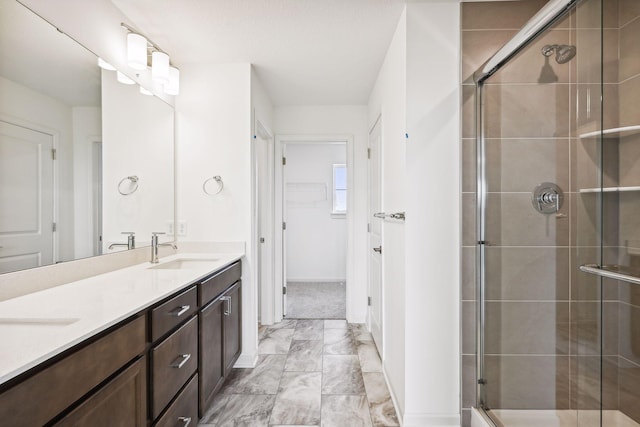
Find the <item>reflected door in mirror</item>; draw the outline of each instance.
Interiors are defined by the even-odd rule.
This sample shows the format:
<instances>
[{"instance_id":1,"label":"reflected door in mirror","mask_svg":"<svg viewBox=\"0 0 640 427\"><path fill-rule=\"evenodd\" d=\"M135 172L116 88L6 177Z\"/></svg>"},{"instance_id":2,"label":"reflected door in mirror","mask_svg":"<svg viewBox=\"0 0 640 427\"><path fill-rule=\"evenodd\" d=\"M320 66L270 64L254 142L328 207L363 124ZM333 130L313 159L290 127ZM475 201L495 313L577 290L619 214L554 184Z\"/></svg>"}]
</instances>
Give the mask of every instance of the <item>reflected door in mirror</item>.
<instances>
[{"instance_id":1,"label":"reflected door in mirror","mask_svg":"<svg viewBox=\"0 0 640 427\"><path fill-rule=\"evenodd\" d=\"M39 131L5 121L0 121L0 201L0 273L35 267L52 263L53 259L53 190L53 136Z\"/></svg>"}]
</instances>

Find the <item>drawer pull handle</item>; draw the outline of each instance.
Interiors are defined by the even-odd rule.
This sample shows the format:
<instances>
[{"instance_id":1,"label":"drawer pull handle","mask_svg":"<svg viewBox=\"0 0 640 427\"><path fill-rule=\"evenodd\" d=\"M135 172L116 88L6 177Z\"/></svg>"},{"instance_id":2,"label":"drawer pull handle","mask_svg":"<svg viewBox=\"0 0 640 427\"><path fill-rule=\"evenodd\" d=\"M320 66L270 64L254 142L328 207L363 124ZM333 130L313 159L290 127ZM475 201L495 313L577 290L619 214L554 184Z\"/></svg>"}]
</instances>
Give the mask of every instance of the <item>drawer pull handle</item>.
<instances>
[{"instance_id":1,"label":"drawer pull handle","mask_svg":"<svg viewBox=\"0 0 640 427\"><path fill-rule=\"evenodd\" d=\"M184 427L188 427L190 423L192 418L190 417L179 417L178 420L179 421L184 423L183 426Z\"/></svg>"},{"instance_id":2,"label":"drawer pull handle","mask_svg":"<svg viewBox=\"0 0 640 427\"><path fill-rule=\"evenodd\" d=\"M178 369L182 368L191 357L191 354L181 354L172 362L170 366L173 368L177 368Z\"/></svg>"},{"instance_id":3,"label":"drawer pull handle","mask_svg":"<svg viewBox=\"0 0 640 427\"><path fill-rule=\"evenodd\" d=\"M224 315L226 316L230 316L232 312L231 306L232 308L232 302L231 304L232 297L230 296L225 296L220 299L223 301L225 301L225 308Z\"/></svg>"},{"instance_id":4,"label":"drawer pull handle","mask_svg":"<svg viewBox=\"0 0 640 427\"><path fill-rule=\"evenodd\" d=\"M176 308L168 313L169 314L176 317L180 317L181 315L185 313L190 309L190 305L184 305Z\"/></svg>"}]
</instances>

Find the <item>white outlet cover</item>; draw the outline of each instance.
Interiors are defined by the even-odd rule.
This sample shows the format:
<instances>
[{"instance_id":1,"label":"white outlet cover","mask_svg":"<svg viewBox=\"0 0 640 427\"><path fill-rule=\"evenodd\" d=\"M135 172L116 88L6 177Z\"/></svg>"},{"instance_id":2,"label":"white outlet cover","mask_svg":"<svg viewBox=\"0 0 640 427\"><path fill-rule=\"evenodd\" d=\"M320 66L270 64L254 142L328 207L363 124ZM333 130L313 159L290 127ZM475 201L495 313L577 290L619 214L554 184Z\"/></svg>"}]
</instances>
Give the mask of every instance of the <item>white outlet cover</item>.
<instances>
[{"instance_id":1,"label":"white outlet cover","mask_svg":"<svg viewBox=\"0 0 640 427\"><path fill-rule=\"evenodd\" d=\"M166 231L168 235L174 234L174 221L167 221L167 227Z\"/></svg>"}]
</instances>

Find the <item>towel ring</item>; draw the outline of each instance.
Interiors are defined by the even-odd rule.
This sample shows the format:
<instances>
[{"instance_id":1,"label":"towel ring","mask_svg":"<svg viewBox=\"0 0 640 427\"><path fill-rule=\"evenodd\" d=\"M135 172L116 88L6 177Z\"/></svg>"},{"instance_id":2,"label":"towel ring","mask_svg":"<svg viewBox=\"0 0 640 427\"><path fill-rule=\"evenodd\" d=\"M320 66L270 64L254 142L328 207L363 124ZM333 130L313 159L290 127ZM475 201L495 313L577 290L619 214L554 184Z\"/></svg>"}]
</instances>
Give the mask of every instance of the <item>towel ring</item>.
<instances>
[{"instance_id":1,"label":"towel ring","mask_svg":"<svg viewBox=\"0 0 640 427\"><path fill-rule=\"evenodd\" d=\"M202 186L202 188L205 194L210 195L216 195L220 193L223 189L224 188L224 184L221 177L219 176L214 176L205 180ZM210 193L207 189L207 184L211 181L216 181L218 188L216 192L212 193Z\"/></svg>"},{"instance_id":2,"label":"towel ring","mask_svg":"<svg viewBox=\"0 0 640 427\"><path fill-rule=\"evenodd\" d=\"M118 191L120 194L125 196L134 193L138 188L138 183L139 179L138 176L127 176L120 181L118 185ZM131 191L126 192L122 190L122 184L126 181L130 181L130 183L134 186L129 190Z\"/></svg>"}]
</instances>

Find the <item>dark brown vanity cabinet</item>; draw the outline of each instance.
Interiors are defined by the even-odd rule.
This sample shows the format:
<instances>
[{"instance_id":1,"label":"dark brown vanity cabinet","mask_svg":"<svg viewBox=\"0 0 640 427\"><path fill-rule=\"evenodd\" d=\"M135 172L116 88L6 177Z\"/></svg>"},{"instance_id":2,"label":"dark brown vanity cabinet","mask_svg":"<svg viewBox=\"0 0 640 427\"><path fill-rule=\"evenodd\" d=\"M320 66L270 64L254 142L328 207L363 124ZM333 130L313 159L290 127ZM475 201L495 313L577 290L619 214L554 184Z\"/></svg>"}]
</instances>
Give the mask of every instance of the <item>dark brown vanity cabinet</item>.
<instances>
[{"instance_id":1,"label":"dark brown vanity cabinet","mask_svg":"<svg viewBox=\"0 0 640 427\"><path fill-rule=\"evenodd\" d=\"M207 409L239 356L241 348L241 265L239 261L141 311L128 319L80 343L73 348L24 374L0 386L0 425L15 426L85 426L160 427L197 425L199 413Z\"/></svg>"},{"instance_id":2,"label":"dark brown vanity cabinet","mask_svg":"<svg viewBox=\"0 0 640 427\"><path fill-rule=\"evenodd\" d=\"M228 267L210 278L203 281L200 286L201 310L199 315L200 325L199 354L200 389L199 412L201 417L211 404L216 393L218 392L240 354L241 348L241 267L239 262Z\"/></svg>"}]
</instances>

